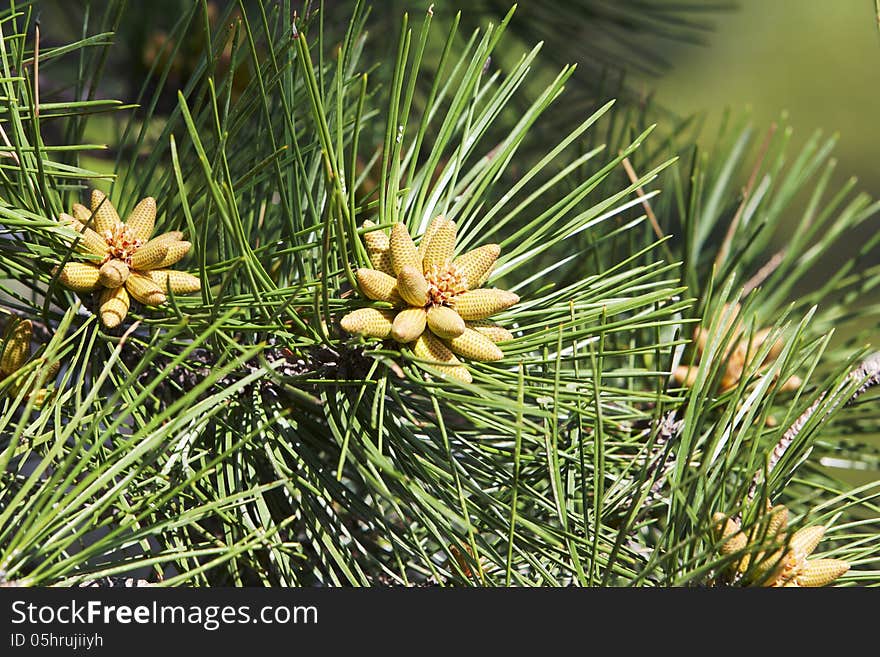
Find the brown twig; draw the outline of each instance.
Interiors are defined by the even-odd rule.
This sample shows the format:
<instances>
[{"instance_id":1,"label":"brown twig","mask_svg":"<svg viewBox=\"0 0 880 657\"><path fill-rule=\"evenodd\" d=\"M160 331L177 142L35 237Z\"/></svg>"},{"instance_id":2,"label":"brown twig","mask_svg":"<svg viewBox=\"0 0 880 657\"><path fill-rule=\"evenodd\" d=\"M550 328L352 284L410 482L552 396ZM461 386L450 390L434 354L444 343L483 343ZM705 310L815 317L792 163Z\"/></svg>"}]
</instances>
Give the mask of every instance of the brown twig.
<instances>
[{"instance_id":1,"label":"brown twig","mask_svg":"<svg viewBox=\"0 0 880 657\"><path fill-rule=\"evenodd\" d=\"M770 126L760 149L758 157L743 192L742 200L729 226L726 234L715 260L714 266L716 270L720 270L720 265L727 258L734 235L737 229L746 205L751 196L759 172L765 158L770 145L771 140L777 128L777 124L774 121Z\"/></svg>"},{"instance_id":2,"label":"brown twig","mask_svg":"<svg viewBox=\"0 0 880 657\"><path fill-rule=\"evenodd\" d=\"M642 187L638 185L636 192L640 199L650 222L657 237L662 240L665 236L653 211L649 201ZM639 179L628 158L624 157L622 161L623 166L632 184L636 184Z\"/></svg>"},{"instance_id":3,"label":"brown twig","mask_svg":"<svg viewBox=\"0 0 880 657\"><path fill-rule=\"evenodd\" d=\"M740 294L740 298L743 298L760 285L777 269L782 262L786 253L785 248L774 254L767 263L758 270L755 275L746 282Z\"/></svg>"}]
</instances>

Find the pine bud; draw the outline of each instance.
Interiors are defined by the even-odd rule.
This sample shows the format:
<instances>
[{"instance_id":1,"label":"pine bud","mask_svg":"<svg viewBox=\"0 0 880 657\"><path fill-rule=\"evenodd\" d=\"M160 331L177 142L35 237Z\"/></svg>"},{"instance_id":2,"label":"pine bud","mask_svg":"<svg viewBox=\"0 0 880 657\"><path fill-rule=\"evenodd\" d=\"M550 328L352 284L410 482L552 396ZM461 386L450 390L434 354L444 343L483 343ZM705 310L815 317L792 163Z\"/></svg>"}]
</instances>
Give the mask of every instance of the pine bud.
<instances>
[{"instance_id":1,"label":"pine bud","mask_svg":"<svg viewBox=\"0 0 880 657\"><path fill-rule=\"evenodd\" d=\"M477 332L472 329L465 329L462 335L448 340L446 342L453 352L464 357L479 361L495 361L503 359L504 355L500 348L495 345L490 339Z\"/></svg>"},{"instance_id":2,"label":"pine bud","mask_svg":"<svg viewBox=\"0 0 880 657\"><path fill-rule=\"evenodd\" d=\"M125 317L129 309L130 301L128 293L125 286L115 288L104 288L101 293L99 301L100 303L100 317L102 322L106 327L111 329L117 327Z\"/></svg>"},{"instance_id":3,"label":"pine bud","mask_svg":"<svg viewBox=\"0 0 880 657\"><path fill-rule=\"evenodd\" d=\"M429 368L443 378L453 378L466 383L472 383L472 377L467 368L462 365L451 351L437 338L431 332L424 332L413 345L413 351L417 358L426 361L422 365Z\"/></svg>"},{"instance_id":4,"label":"pine bud","mask_svg":"<svg viewBox=\"0 0 880 657\"><path fill-rule=\"evenodd\" d=\"M428 283L421 271L409 265L405 265L398 273L397 280L397 289L402 299L412 306L424 306L429 301L429 288Z\"/></svg>"},{"instance_id":5,"label":"pine bud","mask_svg":"<svg viewBox=\"0 0 880 657\"><path fill-rule=\"evenodd\" d=\"M448 307L444 306L430 306L427 312L427 323L430 330L436 335L441 338L455 338L462 335L465 331L465 324L463 319L455 311Z\"/></svg>"},{"instance_id":6,"label":"pine bud","mask_svg":"<svg viewBox=\"0 0 880 657\"><path fill-rule=\"evenodd\" d=\"M99 270L99 284L108 288L114 288L123 285L127 279L130 273L129 267L121 260L114 259L108 261L101 266Z\"/></svg>"},{"instance_id":7,"label":"pine bud","mask_svg":"<svg viewBox=\"0 0 880 657\"><path fill-rule=\"evenodd\" d=\"M489 289L473 289L462 294L455 296L453 300L455 309L463 319L468 320L484 319L519 302L519 297L514 293L499 289L491 288Z\"/></svg>"},{"instance_id":8,"label":"pine bud","mask_svg":"<svg viewBox=\"0 0 880 657\"><path fill-rule=\"evenodd\" d=\"M469 289L474 290L478 288L487 280L500 253L501 247L497 244L488 244L472 250L455 259L453 264L466 278Z\"/></svg>"},{"instance_id":9,"label":"pine bud","mask_svg":"<svg viewBox=\"0 0 880 657\"><path fill-rule=\"evenodd\" d=\"M73 291L82 293L94 291L100 285L100 268L93 264L81 262L68 262L62 269L58 280L67 288Z\"/></svg>"},{"instance_id":10,"label":"pine bud","mask_svg":"<svg viewBox=\"0 0 880 657\"><path fill-rule=\"evenodd\" d=\"M169 243L165 241L151 241L137 249L131 257L131 269L136 270L146 270L160 268L168 253L169 249Z\"/></svg>"},{"instance_id":11,"label":"pine bud","mask_svg":"<svg viewBox=\"0 0 880 657\"><path fill-rule=\"evenodd\" d=\"M394 319L391 335L393 339L400 343L409 343L417 339L425 330L427 313L424 308L407 308L397 313Z\"/></svg>"},{"instance_id":12,"label":"pine bud","mask_svg":"<svg viewBox=\"0 0 880 657\"><path fill-rule=\"evenodd\" d=\"M357 270L356 275L361 290L369 299L394 303L399 303L401 298L397 290L397 279L380 271L372 269L361 268Z\"/></svg>"},{"instance_id":13,"label":"pine bud","mask_svg":"<svg viewBox=\"0 0 880 657\"><path fill-rule=\"evenodd\" d=\"M128 291L136 300L145 305L152 306L158 306L166 301L166 296L163 290L150 277L133 270L124 284Z\"/></svg>"},{"instance_id":14,"label":"pine bud","mask_svg":"<svg viewBox=\"0 0 880 657\"><path fill-rule=\"evenodd\" d=\"M361 308L345 315L340 321L341 328L349 333L384 339L390 337L395 313L390 310L382 310L371 308Z\"/></svg>"},{"instance_id":15,"label":"pine bud","mask_svg":"<svg viewBox=\"0 0 880 657\"><path fill-rule=\"evenodd\" d=\"M125 223L127 227L134 237L143 241L147 241L153 233L156 215L156 200L152 197L144 197L134 208Z\"/></svg>"},{"instance_id":16,"label":"pine bud","mask_svg":"<svg viewBox=\"0 0 880 657\"><path fill-rule=\"evenodd\" d=\"M439 216L432 224L438 225L430 237L424 252L422 263L422 270L426 271L432 266L442 266L452 261L456 239L456 227L455 223Z\"/></svg>"},{"instance_id":17,"label":"pine bud","mask_svg":"<svg viewBox=\"0 0 880 657\"><path fill-rule=\"evenodd\" d=\"M105 194L99 190L96 189L92 191L91 200L91 209L94 216L94 228L99 234L104 235L106 231L113 232L121 222L115 208Z\"/></svg>"},{"instance_id":18,"label":"pine bud","mask_svg":"<svg viewBox=\"0 0 880 657\"><path fill-rule=\"evenodd\" d=\"M405 267L410 266L422 273L422 264L418 257L418 252L408 231L405 225L401 223L395 223L392 228L390 239L390 248L392 264L395 275L399 275L401 271Z\"/></svg>"}]
</instances>

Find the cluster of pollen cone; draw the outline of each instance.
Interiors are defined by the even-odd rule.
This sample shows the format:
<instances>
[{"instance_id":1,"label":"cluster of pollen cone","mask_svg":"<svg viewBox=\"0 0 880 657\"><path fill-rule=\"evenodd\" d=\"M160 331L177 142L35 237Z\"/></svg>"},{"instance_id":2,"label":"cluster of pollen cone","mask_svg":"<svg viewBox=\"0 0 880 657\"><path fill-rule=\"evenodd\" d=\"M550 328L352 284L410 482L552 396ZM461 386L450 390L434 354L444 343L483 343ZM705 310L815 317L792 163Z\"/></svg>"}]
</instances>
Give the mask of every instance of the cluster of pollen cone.
<instances>
[{"instance_id":1,"label":"cluster of pollen cone","mask_svg":"<svg viewBox=\"0 0 880 657\"><path fill-rule=\"evenodd\" d=\"M752 362L773 331L769 327L758 331L750 338L744 334L744 329L739 318L740 312L740 304L725 304L720 312L725 324L721 330L723 334L733 326L733 339L724 354L725 363L719 388L722 393L737 387L746 369ZM673 372L673 379L680 385L691 387L695 384L698 373L698 365L691 366L679 365ZM772 343L758 370L764 370L776 360L785 346L781 338ZM710 335L708 329L697 327L694 334L694 342L697 356L701 357L705 352ZM802 380L796 376L792 376L783 383L780 389L784 392L796 390L801 386Z\"/></svg>"},{"instance_id":2,"label":"cluster of pollen cone","mask_svg":"<svg viewBox=\"0 0 880 657\"><path fill-rule=\"evenodd\" d=\"M91 197L91 210L80 204L73 204L73 215L61 214L61 221L79 233L78 247L81 252L95 258L85 262L72 261L65 264L59 276L60 282L69 289L82 293L99 291L100 319L106 327L113 328L119 325L127 315L131 298L147 306L158 306L165 302L169 290L175 294L191 293L200 290L200 280L189 273L168 269L186 255L191 247L191 243L183 240L183 232L172 231L153 237L156 215L156 200L148 196L139 202L125 221L121 221L115 208L102 192L94 190Z\"/></svg>"},{"instance_id":3,"label":"cluster of pollen cone","mask_svg":"<svg viewBox=\"0 0 880 657\"><path fill-rule=\"evenodd\" d=\"M786 534L789 511L784 505L778 505L769 509L763 522L758 522L748 537L741 529L739 523L718 512L713 518L723 540L720 549L722 555L740 554L746 552L750 546L766 542L783 546L771 551L755 550L740 557L732 566L737 573L744 575L751 570L755 580L765 586L782 587L820 587L831 583L849 570L849 563L839 559L807 559L822 539L826 531L825 526L808 526L796 531L786 544Z\"/></svg>"},{"instance_id":4,"label":"cluster of pollen cone","mask_svg":"<svg viewBox=\"0 0 880 657\"><path fill-rule=\"evenodd\" d=\"M30 358L33 329L31 320L18 320L13 318L9 322L0 341L2 348L0 352L0 381L17 374L25 365ZM35 405L39 407L49 395L49 391L46 387L30 391L27 396L33 396ZM59 361L49 364L45 380L50 381L54 379L60 367ZM18 395L24 383L24 379L14 380L10 388L11 394Z\"/></svg>"},{"instance_id":5,"label":"cluster of pollen cone","mask_svg":"<svg viewBox=\"0 0 880 657\"><path fill-rule=\"evenodd\" d=\"M455 258L456 224L440 215L431 221L417 248L405 225L398 223L394 224L389 235L380 229L365 233L364 240L373 268L358 269L356 274L361 291L368 298L390 304L388 309L362 308L345 315L341 321L342 328L349 333L395 341L410 346L421 363L444 377L450 377L469 383L473 377L457 356L483 362L503 359L503 352L496 344L514 338L508 330L487 320L492 315L518 303L520 297L509 291L481 287L488 278L500 253L500 245L487 243ZM373 228L373 222L364 222L365 228Z\"/></svg>"}]
</instances>

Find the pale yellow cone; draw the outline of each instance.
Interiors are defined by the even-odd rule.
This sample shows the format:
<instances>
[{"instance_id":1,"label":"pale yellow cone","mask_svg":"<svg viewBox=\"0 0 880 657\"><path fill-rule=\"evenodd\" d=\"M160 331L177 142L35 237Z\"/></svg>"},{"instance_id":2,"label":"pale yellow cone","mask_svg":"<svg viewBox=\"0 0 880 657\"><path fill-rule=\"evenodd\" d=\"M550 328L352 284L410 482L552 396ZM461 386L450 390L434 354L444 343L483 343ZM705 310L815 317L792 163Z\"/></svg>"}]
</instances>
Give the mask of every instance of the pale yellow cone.
<instances>
[{"instance_id":1,"label":"pale yellow cone","mask_svg":"<svg viewBox=\"0 0 880 657\"><path fill-rule=\"evenodd\" d=\"M171 266L180 261L191 249L192 243L188 241L167 239L160 241L167 244L168 248L166 255L154 268L163 268Z\"/></svg>"},{"instance_id":2,"label":"pale yellow cone","mask_svg":"<svg viewBox=\"0 0 880 657\"><path fill-rule=\"evenodd\" d=\"M847 562L837 559L815 559L807 562L800 573L794 579L798 586L805 587L821 587L826 585L837 579L848 571L850 567Z\"/></svg>"},{"instance_id":3,"label":"pale yellow cone","mask_svg":"<svg viewBox=\"0 0 880 657\"><path fill-rule=\"evenodd\" d=\"M505 342L514 339L513 335L510 331L503 327L490 321L482 320L478 320L466 323L468 327L487 337L495 343Z\"/></svg>"},{"instance_id":4,"label":"pale yellow cone","mask_svg":"<svg viewBox=\"0 0 880 657\"><path fill-rule=\"evenodd\" d=\"M767 537L774 540L778 539L784 534L787 527L789 512L787 508L783 505L776 505L769 510L770 518L767 528Z\"/></svg>"},{"instance_id":5,"label":"pale yellow cone","mask_svg":"<svg viewBox=\"0 0 880 657\"><path fill-rule=\"evenodd\" d=\"M102 257L106 256L109 252L109 246L106 240L93 230L87 227L75 218L67 214L63 213L59 216L62 222L80 234L78 238L77 249L82 252L90 253L97 256Z\"/></svg>"},{"instance_id":6,"label":"pale yellow cone","mask_svg":"<svg viewBox=\"0 0 880 657\"><path fill-rule=\"evenodd\" d=\"M163 292L172 291L175 295L195 292L201 289L200 279L197 277L186 272L173 270L162 269L160 270L151 270L146 273L159 287Z\"/></svg>"},{"instance_id":7,"label":"pale yellow cone","mask_svg":"<svg viewBox=\"0 0 880 657\"><path fill-rule=\"evenodd\" d=\"M156 210L156 200L152 197L144 197L135 207L130 214L125 222L126 226L133 236L142 241L147 241L152 234L155 226Z\"/></svg>"},{"instance_id":8,"label":"pale yellow cone","mask_svg":"<svg viewBox=\"0 0 880 657\"><path fill-rule=\"evenodd\" d=\"M444 306L430 306L427 312L427 324L429 329L437 336L441 338L456 338L464 333L466 327L463 319L455 311L448 307Z\"/></svg>"},{"instance_id":9,"label":"pale yellow cone","mask_svg":"<svg viewBox=\"0 0 880 657\"><path fill-rule=\"evenodd\" d=\"M126 281L125 286L131 296L139 302L145 305L152 306L158 306L166 301L166 296L164 291L148 276L136 271L132 271Z\"/></svg>"},{"instance_id":10,"label":"pale yellow cone","mask_svg":"<svg viewBox=\"0 0 880 657\"><path fill-rule=\"evenodd\" d=\"M826 527L822 526L810 526L798 530L792 537L789 548L792 553L798 558L804 558L813 552L823 537L826 531Z\"/></svg>"},{"instance_id":11,"label":"pale yellow cone","mask_svg":"<svg viewBox=\"0 0 880 657\"><path fill-rule=\"evenodd\" d=\"M477 332L472 329L467 329L459 336L445 341L452 351L457 354L473 360L482 361L495 361L503 359L504 355L500 348L488 338Z\"/></svg>"},{"instance_id":12,"label":"pale yellow cone","mask_svg":"<svg viewBox=\"0 0 880 657\"><path fill-rule=\"evenodd\" d=\"M803 381L799 376L793 375L784 382L780 388L780 391L785 392L792 392L797 390L803 385Z\"/></svg>"},{"instance_id":13,"label":"pale yellow cone","mask_svg":"<svg viewBox=\"0 0 880 657\"><path fill-rule=\"evenodd\" d=\"M408 264L400 270L397 277L397 290L403 300L412 306L423 306L428 302L429 287L426 279L420 270Z\"/></svg>"},{"instance_id":14,"label":"pale yellow cone","mask_svg":"<svg viewBox=\"0 0 880 657\"><path fill-rule=\"evenodd\" d=\"M130 301L128 293L125 286L115 288L106 288L102 290L100 297L100 314L101 322L108 328L114 328L118 326L126 316L129 309Z\"/></svg>"},{"instance_id":15,"label":"pale yellow cone","mask_svg":"<svg viewBox=\"0 0 880 657\"><path fill-rule=\"evenodd\" d=\"M0 372L8 376L22 367L30 354L30 343L32 336L32 322L28 320L21 320L11 319L12 325L7 329L5 337L5 344L0 360Z\"/></svg>"},{"instance_id":16,"label":"pale yellow cone","mask_svg":"<svg viewBox=\"0 0 880 657\"><path fill-rule=\"evenodd\" d=\"M496 261L500 254L502 248L497 244L487 244L467 252L454 260L453 264L466 279L469 290L474 290L480 287L488 278Z\"/></svg>"},{"instance_id":17,"label":"pale yellow cone","mask_svg":"<svg viewBox=\"0 0 880 657\"><path fill-rule=\"evenodd\" d=\"M72 207L73 216L77 221L94 229L94 222L92 219L92 213L90 209L79 203L74 203Z\"/></svg>"},{"instance_id":18,"label":"pale yellow cone","mask_svg":"<svg viewBox=\"0 0 880 657\"><path fill-rule=\"evenodd\" d=\"M698 373L698 369L695 365L694 367L680 365L673 370L672 375L673 380L680 386L692 387L696 381Z\"/></svg>"},{"instance_id":19,"label":"pale yellow cone","mask_svg":"<svg viewBox=\"0 0 880 657\"><path fill-rule=\"evenodd\" d=\"M345 315L340 321L341 328L349 333L384 339L390 338L395 313L390 310L382 310L371 308L361 308Z\"/></svg>"},{"instance_id":20,"label":"pale yellow cone","mask_svg":"<svg viewBox=\"0 0 880 657\"><path fill-rule=\"evenodd\" d=\"M112 232L121 223L117 211L105 194L99 190L92 190L91 201L91 209L94 214L94 228L99 234L103 235L108 231Z\"/></svg>"},{"instance_id":21,"label":"pale yellow cone","mask_svg":"<svg viewBox=\"0 0 880 657\"><path fill-rule=\"evenodd\" d=\"M421 263L418 257L418 252L408 231L405 225L401 223L395 223L392 227L390 238L390 248L392 265L394 273L399 276L401 270L405 267L410 266L422 273Z\"/></svg>"},{"instance_id":22,"label":"pale yellow cone","mask_svg":"<svg viewBox=\"0 0 880 657\"><path fill-rule=\"evenodd\" d=\"M29 399L33 402L34 407L37 409L41 409L52 394L52 390L45 388L40 388L29 395Z\"/></svg>"},{"instance_id":23,"label":"pale yellow cone","mask_svg":"<svg viewBox=\"0 0 880 657\"><path fill-rule=\"evenodd\" d=\"M135 251L131 258L131 269L136 270L146 270L164 267L163 262L165 260L169 250L169 242L163 241L155 242L151 241Z\"/></svg>"},{"instance_id":24,"label":"pale yellow cone","mask_svg":"<svg viewBox=\"0 0 880 657\"><path fill-rule=\"evenodd\" d=\"M99 282L103 287L112 288L118 287L124 284L130 273L130 269L123 261L116 259L112 259L103 264L99 270Z\"/></svg>"},{"instance_id":25,"label":"pale yellow cone","mask_svg":"<svg viewBox=\"0 0 880 657\"><path fill-rule=\"evenodd\" d=\"M393 322L391 337L399 343L409 343L414 341L425 331L427 314L424 308L406 308L397 313Z\"/></svg>"},{"instance_id":26,"label":"pale yellow cone","mask_svg":"<svg viewBox=\"0 0 880 657\"><path fill-rule=\"evenodd\" d=\"M472 377L467 368L462 365L451 351L436 337L432 333L425 331L413 345L413 351L416 357L427 362L420 364L443 378L452 378L467 383L472 383Z\"/></svg>"},{"instance_id":27,"label":"pale yellow cone","mask_svg":"<svg viewBox=\"0 0 880 657\"><path fill-rule=\"evenodd\" d=\"M386 274L394 275L394 271L391 260L390 243L388 235L383 230L376 230L363 234L364 243L373 268ZM372 222L368 220L363 222L363 228L371 228L376 225Z\"/></svg>"},{"instance_id":28,"label":"pale yellow cone","mask_svg":"<svg viewBox=\"0 0 880 657\"><path fill-rule=\"evenodd\" d=\"M438 215L432 219L422 237L418 247L418 256L420 261L424 261L425 254L429 244L434 234L447 220L443 215ZM423 269L427 270L427 266Z\"/></svg>"},{"instance_id":29,"label":"pale yellow cone","mask_svg":"<svg viewBox=\"0 0 880 657\"><path fill-rule=\"evenodd\" d=\"M454 222L445 219L440 222L438 227L431 236L423 256L422 267L423 271L427 271L433 266L442 266L452 261L456 239L456 226Z\"/></svg>"},{"instance_id":30,"label":"pale yellow cone","mask_svg":"<svg viewBox=\"0 0 880 657\"><path fill-rule=\"evenodd\" d=\"M464 320L475 320L484 319L519 302L519 297L514 293L499 289L489 288L471 290L455 296L453 300L453 307Z\"/></svg>"},{"instance_id":31,"label":"pale yellow cone","mask_svg":"<svg viewBox=\"0 0 880 657\"><path fill-rule=\"evenodd\" d=\"M371 299L393 303L399 303L401 298L397 290L397 279L378 270L363 268L356 270L356 276L360 288L364 295Z\"/></svg>"},{"instance_id":32,"label":"pale yellow cone","mask_svg":"<svg viewBox=\"0 0 880 657\"><path fill-rule=\"evenodd\" d=\"M100 268L96 265L83 262L68 262L62 269L58 280L67 288L73 291L82 293L93 291L99 287L100 283Z\"/></svg>"}]
</instances>

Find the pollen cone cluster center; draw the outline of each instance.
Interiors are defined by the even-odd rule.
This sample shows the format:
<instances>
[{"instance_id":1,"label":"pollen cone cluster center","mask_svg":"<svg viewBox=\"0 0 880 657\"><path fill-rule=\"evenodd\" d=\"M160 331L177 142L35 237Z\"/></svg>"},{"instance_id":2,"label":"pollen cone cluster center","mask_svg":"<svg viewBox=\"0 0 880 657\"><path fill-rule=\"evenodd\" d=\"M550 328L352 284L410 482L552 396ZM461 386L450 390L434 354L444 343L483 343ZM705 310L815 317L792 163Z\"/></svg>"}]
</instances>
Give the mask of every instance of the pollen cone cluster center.
<instances>
[{"instance_id":1,"label":"pollen cone cluster center","mask_svg":"<svg viewBox=\"0 0 880 657\"><path fill-rule=\"evenodd\" d=\"M724 325L721 329L722 334L732 330L733 340L724 353L724 366L720 383L720 392L726 392L737 387L747 369L756 358L759 352L772 333L772 329L766 328L759 330L751 338L745 334L740 318L740 304L726 304L722 307L721 314ZM699 365L688 366L680 365L673 372L673 379L680 385L691 387L696 383ZM779 356L785 344L780 337L770 347L759 366L758 371L766 370ZM697 357L702 358L706 351L710 335L708 330L698 326L693 334ZM784 392L794 391L801 386L802 380L795 375L784 381L780 389Z\"/></svg>"},{"instance_id":2,"label":"pollen cone cluster center","mask_svg":"<svg viewBox=\"0 0 880 657\"><path fill-rule=\"evenodd\" d=\"M155 228L156 200L147 196L137 204L125 222L121 221L115 208L102 192L94 190L91 197L91 209L79 204L73 204L73 215L61 214L61 220L80 234L77 248L82 252L95 258L87 262L72 261L65 264L58 278L65 287L80 293L99 291L100 317L103 324L110 329L118 326L128 313L131 297L147 306L158 306L165 302L169 291L179 295L200 290L200 280L189 273L168 269L186 255L191 247L191 243L183 240L183 232L173 231L151 238Z\"/></svg>"},{"instance_id":3,"label":"pollen cone cluster center","mask_svg":"<svg viewBox=\"0 0 880 657\"><path fill-rule=\"evenodd\" d=\"M786 541L789 511L784 505L778 505L769 509L761 521L756 523L748 534L741 529L740 523L721 514L715 514L713 520L722 540L719 552L723 555L742 555L732 566L737 572L764 586L783 587L820 587L831 583L849 570L849 563L839 559L808 559L824 536L827 527L821 526L810 526L799 529ZM761 549L764 544L775 545L775 549Z\"/></svg>"},{"instance_id":4,"label":"pollen cone cluster center","mask_svg":"<svg viewBox=\"0 0 880 657\"><path fill-rule=\"evenodd\" d=\"M500 253L500 245L488 243L455 258L456 224L440 215L431 222L417 247L404 224L393 224L390 236L380 229L365 233L364 240L373 267L357 269L357 279L362 292L368 298L390 304L390 309L362 308L345 315L341 321L342 328L350 333L383 339L391 338L410 347L420 361L442 376L470 382L473 378L457 356L478 361L495 361L503 358L503 352L496 344L514 338L508 330L487 320L492 315L518 303L520 297L509 291L481 287L488 278ZM372 222L364 222L364 228L374 228Z\"/></svg>"}]
</instances>

